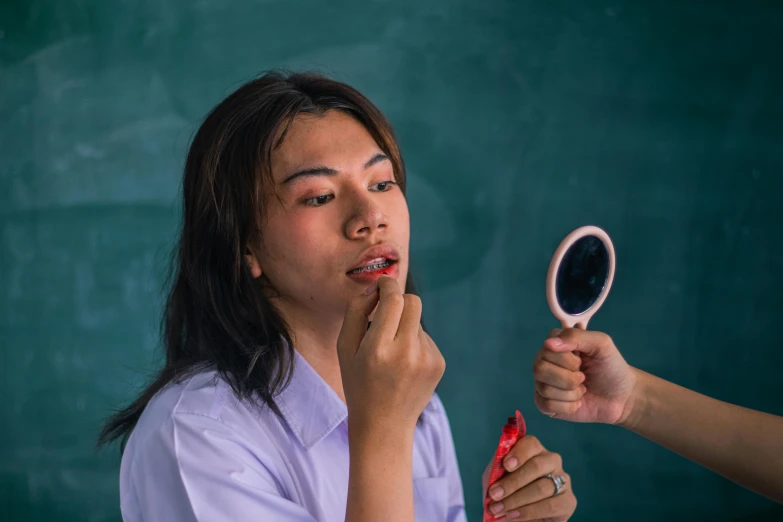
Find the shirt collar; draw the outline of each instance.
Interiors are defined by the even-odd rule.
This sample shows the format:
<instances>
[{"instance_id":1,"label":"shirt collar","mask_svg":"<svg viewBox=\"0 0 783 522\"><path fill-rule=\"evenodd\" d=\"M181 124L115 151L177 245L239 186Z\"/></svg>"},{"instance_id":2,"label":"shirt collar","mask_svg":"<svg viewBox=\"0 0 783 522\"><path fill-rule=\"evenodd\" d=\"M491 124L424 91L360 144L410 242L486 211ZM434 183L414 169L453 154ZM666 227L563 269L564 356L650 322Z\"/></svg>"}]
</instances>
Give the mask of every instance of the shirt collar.
<instances>
[{"instance_id":1,"label":"shirt collar","mask_svg":"<svg viewBox=\"0 0 783 522\"><path fill-rule=\"evenodd\" d=\"M347 418L347 407L340 397L334 391L298 352L294 349L294 372L288 385L279 395L277 401L284 418L299 442L308 451L329 434ZM440 402L433 396L422 413L419 422L425 421L428 415L438 411Z\"/></svg>"},{"instance_id":2,"label":"shirt collar","mask_svg":"<svg viewBox=\"0 0 783 522\"><path fill-rule=\"evenodd\" d=\"M332 431L347 418L347 408L344 402L299 353L294 349L294 370L291 380L288 385L278 396L278 401L281 411L289 426L300 443L308 450Z\"/></svg>"}]
</instances>

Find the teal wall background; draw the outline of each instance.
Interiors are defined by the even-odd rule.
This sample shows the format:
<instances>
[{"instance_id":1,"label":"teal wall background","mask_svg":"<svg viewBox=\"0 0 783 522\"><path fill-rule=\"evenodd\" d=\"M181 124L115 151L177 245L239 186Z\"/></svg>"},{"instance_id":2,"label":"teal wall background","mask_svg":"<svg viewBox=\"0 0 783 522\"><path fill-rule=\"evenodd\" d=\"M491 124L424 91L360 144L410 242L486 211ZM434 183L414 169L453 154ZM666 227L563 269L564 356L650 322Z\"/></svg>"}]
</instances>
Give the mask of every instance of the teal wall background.
<instances>
[{"instance_id":1,"label":"teal wall background","mask_svg":"<svg viewBox=\"0 0 783 522\"><path fill-rule=\"evenodd\" d=\"M118 521L118 450L93 450L100 422L111 410L129 400L158 361L157 330L163 270L176 234L178 190L186 145L202 115L239 84L267 68L317 69L358 87L383 109L396 128L409 169L414 263L422 287L427 323L449 364L439 390L451 416L471 520L480 520L480 474L491 456L505 418L519 407L527 417L530 431L563 456L580 503L574 521L783 520L781 508L634 435L612 427L561 423L539 415L532 402L531 359L555 323L544 299L544 278L551 253L568 231L589 222L604 227L614 238L619 265L612 295L590 326L610 333L631 364L724 400L782 415L779 332L782 308L783 92L783 8L778 2L574 1L415 1L5 0L0 5L0 336L3 376L0 380L0 519L8 521Z\"/></svg>"}]
</instances>

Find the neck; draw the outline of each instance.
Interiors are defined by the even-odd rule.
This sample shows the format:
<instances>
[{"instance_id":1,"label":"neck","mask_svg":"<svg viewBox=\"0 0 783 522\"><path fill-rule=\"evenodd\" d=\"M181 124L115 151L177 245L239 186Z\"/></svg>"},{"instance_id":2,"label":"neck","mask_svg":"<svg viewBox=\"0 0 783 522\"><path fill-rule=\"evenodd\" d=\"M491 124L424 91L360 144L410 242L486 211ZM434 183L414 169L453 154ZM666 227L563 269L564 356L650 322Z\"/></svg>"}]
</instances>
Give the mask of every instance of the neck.
<instances>
[{"instance_id":1,"label":"neck","mask_svg":"<svg viewBox=\"0 0 783 522\"><path fill-rule=\"evenodd\" d=\"M318 317L299 311L289 311L284 303L275 303L278 309L283 316L289 328L294 347L307 362L336 393L345 402L337 350L337 341L342 325L342 317L327 318L322 315Z\"/></svg>"}]
</instances>

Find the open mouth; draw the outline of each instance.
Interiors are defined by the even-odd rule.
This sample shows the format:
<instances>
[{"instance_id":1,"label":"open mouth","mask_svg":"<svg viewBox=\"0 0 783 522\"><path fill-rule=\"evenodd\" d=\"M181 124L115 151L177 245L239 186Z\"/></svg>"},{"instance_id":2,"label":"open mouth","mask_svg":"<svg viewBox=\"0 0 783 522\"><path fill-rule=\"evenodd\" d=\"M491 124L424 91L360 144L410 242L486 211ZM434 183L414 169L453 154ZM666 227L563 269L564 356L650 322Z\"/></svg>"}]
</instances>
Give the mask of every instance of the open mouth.
<instances>
[{"instance_id":1,"label":"open mouth","mask_svg":"<svg viewBox=\"0 0 783 522\"><path fill-rule=\"evenodd\" d=\"M351 270L347 273L348 275L365 273L377 271L381 271L389 268L393 264L397 262L395 260L391 260L384 257L380 257L369 261L360 267Z\"/></svg>"}]
</instances>

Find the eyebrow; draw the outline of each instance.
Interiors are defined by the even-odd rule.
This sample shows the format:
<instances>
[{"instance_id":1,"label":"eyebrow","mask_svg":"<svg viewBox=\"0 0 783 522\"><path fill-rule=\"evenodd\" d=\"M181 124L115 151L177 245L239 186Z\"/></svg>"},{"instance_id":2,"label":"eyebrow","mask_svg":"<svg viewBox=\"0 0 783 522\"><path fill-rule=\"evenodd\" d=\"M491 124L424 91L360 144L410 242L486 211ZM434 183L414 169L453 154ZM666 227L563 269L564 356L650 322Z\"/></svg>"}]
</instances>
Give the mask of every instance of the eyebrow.
<instances>
[{"instance_id":1,"label":"eyebrow","mask_svg":"<svg viewBox=\"0 0 783 522\"><path fill-rule=\"evenodd\" d=\"M295 179L302 177L321 176L334 176L338 174L338 171L332 168L323 166L316 167L300 170L289 176L282 182L283 185L287 184ZM365 170L381 162L389 159L387 155L383 153L377 153L368 161L363 165Z\"/></svg>"}]
</instances>

